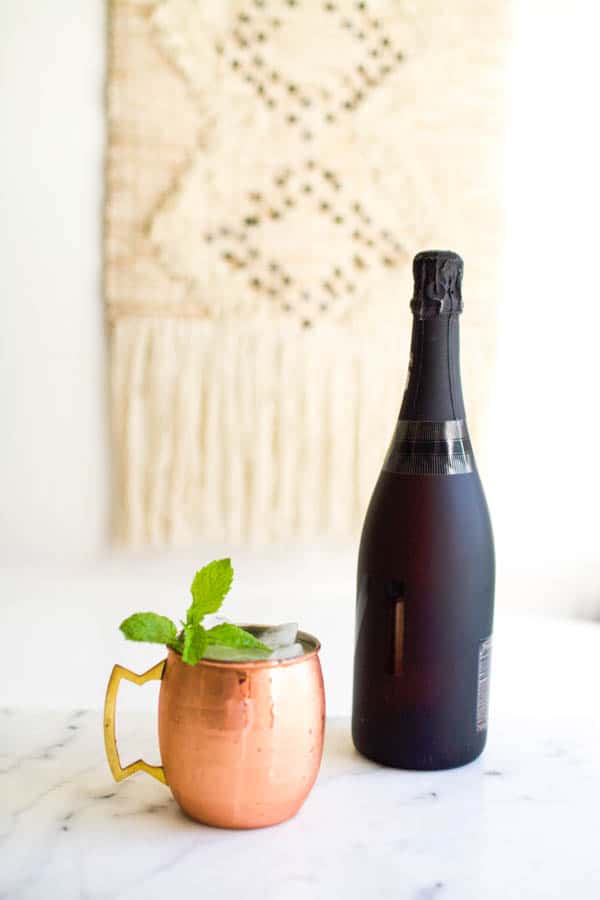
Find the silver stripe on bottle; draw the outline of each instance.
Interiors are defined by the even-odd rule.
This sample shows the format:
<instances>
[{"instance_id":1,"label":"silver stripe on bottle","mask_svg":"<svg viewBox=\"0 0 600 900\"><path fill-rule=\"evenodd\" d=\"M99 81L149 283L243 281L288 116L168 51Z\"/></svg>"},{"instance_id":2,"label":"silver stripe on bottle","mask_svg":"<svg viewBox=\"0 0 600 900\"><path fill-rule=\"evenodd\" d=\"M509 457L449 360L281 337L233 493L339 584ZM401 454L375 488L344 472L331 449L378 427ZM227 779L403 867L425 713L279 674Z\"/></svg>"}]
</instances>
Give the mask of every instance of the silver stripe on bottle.
<instances>
[{"instance_id":1,"label":"silver stripe on bottle","mask_svg":"<svg viewBox=\"0 0 600 900\"><path fill-rule=\"evenodd\" d=\"M397 474L442 475L467 474L475 469L470 439L464 420L428 421L399 420L383 466L384 471Z\"/></svg>"}]
</instances>

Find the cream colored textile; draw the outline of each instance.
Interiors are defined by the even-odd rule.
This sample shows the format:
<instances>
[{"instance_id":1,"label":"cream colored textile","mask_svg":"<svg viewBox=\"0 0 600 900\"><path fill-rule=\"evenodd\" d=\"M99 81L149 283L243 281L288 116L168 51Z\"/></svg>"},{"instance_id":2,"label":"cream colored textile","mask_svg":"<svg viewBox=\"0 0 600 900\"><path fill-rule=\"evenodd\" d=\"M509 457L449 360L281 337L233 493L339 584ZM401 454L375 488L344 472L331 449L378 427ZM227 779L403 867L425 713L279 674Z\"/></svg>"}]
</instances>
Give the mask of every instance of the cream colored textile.
<instances>
[{"instance_id":1,"label":"cream colored textile","mask_svg":"<svg viewBox=\"0 0 600 900\"><path fill-rule=\"evenodd\" d=\"M112 409L116 479L116 536L130 544L190 542L198 537L265 540L356 532L394 425L407 364L410 323L410 262L416 250L436 247L461 251L466 263L463 356L470 421L477 443L491 367L499 233L498 160L507 0L320 2L316 0L112 0L110 7L109 147L106 204L106 296L111 335Z\"/></svg>"}]
</instances>

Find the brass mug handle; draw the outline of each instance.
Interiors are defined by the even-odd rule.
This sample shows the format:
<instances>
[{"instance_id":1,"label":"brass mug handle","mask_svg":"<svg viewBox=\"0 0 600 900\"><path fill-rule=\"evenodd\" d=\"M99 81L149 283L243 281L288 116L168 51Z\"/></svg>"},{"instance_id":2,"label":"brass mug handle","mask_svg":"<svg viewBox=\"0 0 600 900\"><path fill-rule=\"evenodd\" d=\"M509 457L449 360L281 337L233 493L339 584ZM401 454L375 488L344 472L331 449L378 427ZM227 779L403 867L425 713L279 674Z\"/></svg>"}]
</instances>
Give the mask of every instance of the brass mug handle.
<instances>
[{"instance_id":1,"label":"brass mug handle","mask_svg":"<svg viewBox=\"0 0 600 900\"><path fill-rule=\"evenodd\" d=\"M140 759L123 768L120 762L115 733L115 714L117 694L121 679L124 678L138 685L142 685L151 680L161 680L166 661L163 660L144 673L139 675L117 664L113 667L106 690L104 710L104 736L106 756L114 779L118 782L141 770L152 776L162 783L167 784L163 767L151 765Z\"/></svg>"}]
</instances>

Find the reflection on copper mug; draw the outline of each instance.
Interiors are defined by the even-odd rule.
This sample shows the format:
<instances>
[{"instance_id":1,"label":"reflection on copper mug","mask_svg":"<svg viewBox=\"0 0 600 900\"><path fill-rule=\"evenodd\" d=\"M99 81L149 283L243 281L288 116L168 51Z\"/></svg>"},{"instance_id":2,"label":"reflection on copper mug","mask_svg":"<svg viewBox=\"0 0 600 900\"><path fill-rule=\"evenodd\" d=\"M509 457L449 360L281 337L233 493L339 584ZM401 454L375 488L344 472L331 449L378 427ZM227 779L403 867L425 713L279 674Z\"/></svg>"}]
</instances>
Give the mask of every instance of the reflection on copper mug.
<instances>
[{"instance_id":1,"label":"reflection on copper mug","mask_svg":"<svg viewBox=\"0 0 600 900\"><path fill-rule=\"evenodd\" d=\"M255 660L247 662L226 662L203 659L194 667L183 663L179 654L170 648L167 658L141 676L115 664L107 687L104 718L105 752L114 778L119 781L141 769L169 786L179 806L191 817L206 824L226 828L256 828L283 822L297 813L312 788L319 769L323 750L325 707L324 689L319 656L320 644L313 636L300 631L298 637L307 651L300 657L284 660ZM119 682L123 677L139 685L153 679L161 679L159 699L159 743L162 766L151 766L140 759L124 768L120 765L115 736L115 706Z\"/></svg>"}]
</instances>

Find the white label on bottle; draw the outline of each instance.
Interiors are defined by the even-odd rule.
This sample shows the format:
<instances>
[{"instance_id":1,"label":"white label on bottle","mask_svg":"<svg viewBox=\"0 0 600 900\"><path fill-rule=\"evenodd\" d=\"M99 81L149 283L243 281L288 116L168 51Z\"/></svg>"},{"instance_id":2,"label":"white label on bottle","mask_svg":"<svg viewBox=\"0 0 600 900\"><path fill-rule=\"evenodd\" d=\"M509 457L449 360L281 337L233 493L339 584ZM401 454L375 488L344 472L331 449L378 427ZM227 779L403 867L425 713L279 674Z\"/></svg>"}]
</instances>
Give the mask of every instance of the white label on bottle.
<instances>
[{"instance_id":1,"label":"white label on bottle","mask_svg":"<svg viewBox=\"0 0 600 900\"><path fill-rule=\"evenodd\" d=\"M481 641L479 647L478 670L477 704L476 709L476 727L478 732L487 729L489 698L489 682L491 655L491 637Z\"/></svg>"}]
</instances>

